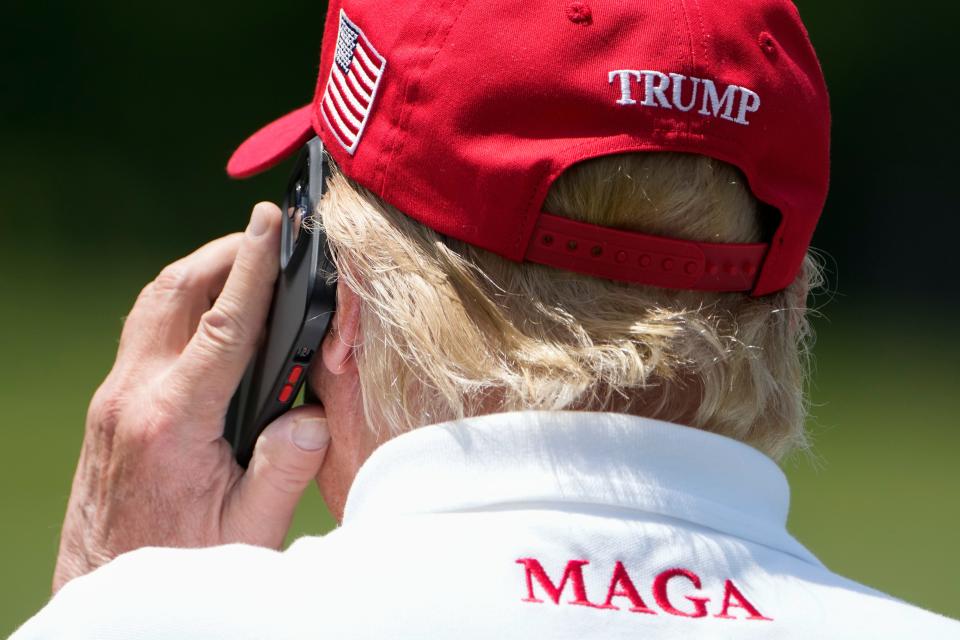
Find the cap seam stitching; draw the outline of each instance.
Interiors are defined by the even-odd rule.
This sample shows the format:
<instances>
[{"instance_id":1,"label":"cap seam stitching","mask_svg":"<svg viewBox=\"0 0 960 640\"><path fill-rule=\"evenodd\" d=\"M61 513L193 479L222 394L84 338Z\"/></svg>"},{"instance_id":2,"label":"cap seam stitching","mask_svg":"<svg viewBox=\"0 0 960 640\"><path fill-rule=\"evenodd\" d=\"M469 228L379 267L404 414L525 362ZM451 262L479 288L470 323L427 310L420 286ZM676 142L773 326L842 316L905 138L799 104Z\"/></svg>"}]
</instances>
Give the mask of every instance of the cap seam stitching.
<instances>
[{"instance_id":1,"label":"cap seam stitching","mask_svg":"<svg viewBox=\"0 0 960 640\"><path fill-rule=\"evenodd\" d=\"M377 163L378 180L374 180L375 185L379 180L379 187L378 192L381 197L386 193L386 187L388 170L396 153L397 142L404 127L404 121L408 108L408 97L415 78L419 79L419 74L409 74L405 76L401 96L401 103L399 109L399 113L396 118L396 123L390 136L386 151L386 160ZM418 48L424 48L436 32L436 28L425 33Z\"/></svg>"},{"instance_id":2,"label":"cap seam stitching","mask_svg":"<svg viewBox=\"0 0 960 640\"><path fill-rule=\"evenodd\" d=\"M704 77L710 77L708 66L710 62L709 50L707 44L706 30L705 29L702 9L699 0L693 0L700 30L701 44L703 48L703 57L704 63L703 65ZM707 121L700 124L700 130L701 134L714 130L716 123ZM691 31L691 43L693 37Z\"/></svg>"},{"instance_id":3,"label":"cap seam stitching","mask_svg":"<svg viewBox=\"0 0 960 640\"><path fill-rule=\"evenodd\" d=\"M410 82L411 74L405 87L403 102L398 120L397 129L392 136L390 153L387 164L384 168L381 180L381 195L385 193L388 175L388 168L393 162L393 158L401 154L404 147L405 138L399 134L407 130L407 126L412 111L409 107L408 99L410 88L415 84ZM460 19L469 0L464 0L456 14L447 27L443 36L429 60L418 75L416 84L420 84L420 79L427 74L441 51L454 27ZM425 44L429 38L425 38L423 44Z\"/></svg>"},{"instance_id":4,"label":"cap seam stitching","mask_svg":"<svg viewBox=\"0 0 960 640\"><path fill-rule=\"evenodd\" d=\"M683 21L686 28L686 43L690 58L690 66L691 72L695 70L695 66L696 57L694 52L692 27L690 21L686 0L680 0L680 5L683 16ZM693 121L687 118L684 124L683 129L687 137L691 139L694 135L693 128ZM683 48L683 38L680 36L680 47ZM681 68L684 66L681 63Z\"/></svg>"}]
</instances>

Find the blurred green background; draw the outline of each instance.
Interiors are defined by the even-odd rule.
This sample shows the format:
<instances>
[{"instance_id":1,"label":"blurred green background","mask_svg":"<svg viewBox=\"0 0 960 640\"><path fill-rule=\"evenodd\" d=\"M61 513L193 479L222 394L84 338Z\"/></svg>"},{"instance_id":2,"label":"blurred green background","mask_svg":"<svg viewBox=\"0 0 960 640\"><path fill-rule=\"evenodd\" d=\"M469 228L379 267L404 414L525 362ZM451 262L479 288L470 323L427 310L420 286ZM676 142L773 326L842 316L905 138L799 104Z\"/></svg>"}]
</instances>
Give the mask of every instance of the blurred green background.
<instances>
[{"instance_id":1,"label":"blurred green background","mask_svg":"<svg viewBox=\"0 0 960 640\"><path fill-rule=\"evenodd\" d=\"M212 237L243 227L253 202L279 195L284 169L240 184L227 181L222 167L233 148L250 130L311 99L324 9L321 2L238 3L225 1L148 3L3 1L0 13L0 421L4 437L0 484L0 634L7 634L45 602L89 396L111 366L122 319L140 288L164 265ZM960 211L955 193L958 85L952 78L958 5L919 0L908 7L888 0L802 0L798 3L825 66L834 108L833 189L815 244L831 263L831 292L820 296L811 428L816 443L815 458L799 457L785 464L794 488L791 530L834 570L940 613L960 617L960 552L958 546L960 471L960 350L955 341L959 291L955 243L960 234ZM295 533L320 533L331 524L315 491L311 491L296 519Z\"/></svg>"}]
</instances>

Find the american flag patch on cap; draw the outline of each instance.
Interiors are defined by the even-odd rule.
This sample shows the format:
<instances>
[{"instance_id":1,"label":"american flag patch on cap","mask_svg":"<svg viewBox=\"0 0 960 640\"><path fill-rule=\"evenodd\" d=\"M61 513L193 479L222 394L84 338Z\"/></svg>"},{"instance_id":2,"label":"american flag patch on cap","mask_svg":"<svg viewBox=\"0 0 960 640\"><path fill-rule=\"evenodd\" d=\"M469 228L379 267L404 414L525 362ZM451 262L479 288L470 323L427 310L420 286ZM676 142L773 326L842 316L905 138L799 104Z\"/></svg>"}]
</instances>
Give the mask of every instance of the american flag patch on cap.
<instances>
[{"instance_id":1,"label":"american flag patch on cap","mask_svg":"<svg viewBox=\"0 0 960 640\"><path fill-rule=\"evenodd\" d=\"M354 24L341 8L337 42L333 62L320 106L320 110L327 125L334 136L351 155L355 152L367 122L387 61L374 48L361 29Z\"/></svg>"}]
</instances>

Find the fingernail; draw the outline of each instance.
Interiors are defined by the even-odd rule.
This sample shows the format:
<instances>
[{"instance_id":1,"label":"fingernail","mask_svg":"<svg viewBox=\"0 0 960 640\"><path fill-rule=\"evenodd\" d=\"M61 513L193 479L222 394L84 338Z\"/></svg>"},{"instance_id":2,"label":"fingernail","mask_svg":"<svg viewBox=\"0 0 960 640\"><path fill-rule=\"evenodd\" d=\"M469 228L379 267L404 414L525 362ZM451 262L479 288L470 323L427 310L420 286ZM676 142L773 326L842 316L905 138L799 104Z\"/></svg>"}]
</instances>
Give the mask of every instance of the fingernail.
<instances>
[{"instance_id":1,"label":"fingernail","mask_svg":"<svg viewBox=\"0 0 960 640\"><path fill-rule=\"evenodd\" d=\"M295 445L306 451L315 451L321 449L326 446L330 438L327 427L326 420L318 418L304 418L297 421L292 432L292 439Z\"/></svg>"},{"instance_id":2,"label":"fingernail","mask_svg":"<svg viewBox=\"0 0 960 640\"><path fill-rule=\"evenodd\" d=\"M247 230L249 234L255 237L263 235L269 227L269 212L267 207L259 204L253 209Z\"/></svg>"}]
</instances>

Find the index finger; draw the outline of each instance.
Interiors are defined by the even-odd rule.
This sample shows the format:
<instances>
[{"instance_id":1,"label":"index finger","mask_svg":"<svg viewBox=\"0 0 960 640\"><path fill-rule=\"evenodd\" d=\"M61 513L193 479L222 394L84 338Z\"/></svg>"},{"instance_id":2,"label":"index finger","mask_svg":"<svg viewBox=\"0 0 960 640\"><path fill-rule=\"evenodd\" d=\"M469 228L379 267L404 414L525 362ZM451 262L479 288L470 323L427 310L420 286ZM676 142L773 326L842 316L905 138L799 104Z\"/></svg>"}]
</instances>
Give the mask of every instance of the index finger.
<instances>
[{"instance_id":1,"label":"index finger","mask_svg":"<svg viewBox=\"0 0 960 640\"><path fill-rule=\"evenodd\" d=\"M159 348L160 354L180 353L192 335L202 313L208 309L221 290L237 254L242 234L236 233L212 241L185 257L165 267L157 277L145 287L125 320L118 352L122 354L129 350L141 356L146 352L156 352Z\"/></svg>"},{"instance_id":2,"label":"index finger","mask_svg":"<svg viewBox=\"0 0 960 640\"><path fill-rule=\"evenodd\" d=\"M222 435L222 418L252 356L265 323L279 267L280 210L272 203L260 203L254 209L235 261L221 293L211 309L202 315L196 331L171 370L169 381L176 390L181 407L193 418L191 428L208 426L209 432L200 435L214 439Z\"/></svg>"}]
</instances>

